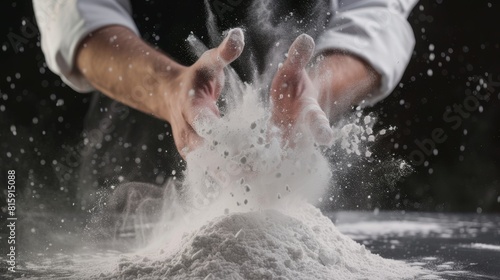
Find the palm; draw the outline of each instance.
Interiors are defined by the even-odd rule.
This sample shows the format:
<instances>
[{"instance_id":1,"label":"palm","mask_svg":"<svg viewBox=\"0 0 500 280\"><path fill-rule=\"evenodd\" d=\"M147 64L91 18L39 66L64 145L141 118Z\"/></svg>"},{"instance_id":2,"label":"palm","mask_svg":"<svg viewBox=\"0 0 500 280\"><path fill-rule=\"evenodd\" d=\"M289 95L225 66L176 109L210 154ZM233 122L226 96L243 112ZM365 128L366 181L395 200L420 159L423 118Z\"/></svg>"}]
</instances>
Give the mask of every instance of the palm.
<instances>
[{"instance_id":1,"label":"palm","mask_svg":"<svg viewBox=\"0 0 500 280\"><path fill-rule=\"evenodd\" d=\"M244 44L243 32L239 29L233 29L219 47L208 51L203 54L196 63L186 69L173 83L175 98L175 102L171 102L170 109L173 113L170 121L172 128L174 138L177 148L183 157L191 150L202 144L202 139L196 129L196 122L203 119L207 119L219 117L219 111L216 102L219 97L224 80L224 67L235 59L241 54Z\"/></svg>"}]
</instances>

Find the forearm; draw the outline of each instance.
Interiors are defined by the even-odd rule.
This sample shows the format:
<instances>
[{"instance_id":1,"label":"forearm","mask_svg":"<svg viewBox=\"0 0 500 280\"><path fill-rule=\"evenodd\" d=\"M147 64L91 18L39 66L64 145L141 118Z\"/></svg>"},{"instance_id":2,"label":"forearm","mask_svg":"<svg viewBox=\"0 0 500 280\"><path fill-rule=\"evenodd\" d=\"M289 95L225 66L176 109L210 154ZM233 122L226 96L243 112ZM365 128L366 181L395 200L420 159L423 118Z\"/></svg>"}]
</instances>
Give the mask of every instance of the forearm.
<instances>
[{"instance_id":1,"label":"forearm","mask_svg":"<svg viewBox=\"0 0 500 280\"><path fill-rule=\"evenodd\" d=\"M147 44L134 33L125 27L119 26L108 26L94 32L82 41L76 53L76 61L77 69L94 87L113 99L146 113L168 121L167 95L172 94L165 85L169 81L173 81L184 67L156 50Z\"/></svg>"},{"instance_id":2,"label":"forearm","mask_svg":"<svg viewBox=\"0 0 500 280\"><path fill-rule=\"evenodd\" d=\"M329 52L323 54L322 58L314 67L309 70L309 74L319 90L318 102L329 118L333 120L337 118L351 108L351 106L360 104L379 88L381 79L379 74L368 64L361 59L353 55L339 52Z\"/></svg>"}]
</instances>

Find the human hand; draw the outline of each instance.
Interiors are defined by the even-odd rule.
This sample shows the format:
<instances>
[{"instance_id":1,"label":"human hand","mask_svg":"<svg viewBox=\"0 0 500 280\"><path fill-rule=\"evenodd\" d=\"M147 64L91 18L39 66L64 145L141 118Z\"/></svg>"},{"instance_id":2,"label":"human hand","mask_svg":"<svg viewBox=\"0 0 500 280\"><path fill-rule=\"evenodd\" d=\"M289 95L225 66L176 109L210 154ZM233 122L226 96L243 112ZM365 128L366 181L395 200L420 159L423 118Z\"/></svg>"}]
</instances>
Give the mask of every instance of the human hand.
<instances>
[{"instance_id":1,"label":"human hand","mask_svg":"<svg viewBox=\"0 0 500 280\"><path fill-rule=\"evenodd\" d=\"M219 110L216 103L220 95L221 90L224 84L224 68L230 63L240 56L244 46L244 35L241 29L237 28L229 31L224 41L216 48L207 51L191 66L180 69L178 76L174 79L167 82L165 92L171 92L167 95L167 113L166 118L169 122L172 128L173 134L177 149L184 158L188 152L199 146L203 141L196 129L195 124L199 121L209 121L215 118L219 117Z\"/></svg>"},{"instance_id":2,"label":"human hand","mask_svg":"<svg viewBox=\"0 0 500 280\"><path fill-rule=\"evenodd\" d=\"M318 103L319 91L313 84L305 68L305 67L312 57L315 45L313 39L306 34L302 34L294 41L289 49L287 58L283 64L278 70L271 85L271 91L270 95L272 103L272 122L281 129L283 140L288 142L293 141L296 134L308 129L313 137L314 141L321 145L326 145L330 144L333 138L333 132L330 127L328 118Z\"/></svg>"}]
</instances>

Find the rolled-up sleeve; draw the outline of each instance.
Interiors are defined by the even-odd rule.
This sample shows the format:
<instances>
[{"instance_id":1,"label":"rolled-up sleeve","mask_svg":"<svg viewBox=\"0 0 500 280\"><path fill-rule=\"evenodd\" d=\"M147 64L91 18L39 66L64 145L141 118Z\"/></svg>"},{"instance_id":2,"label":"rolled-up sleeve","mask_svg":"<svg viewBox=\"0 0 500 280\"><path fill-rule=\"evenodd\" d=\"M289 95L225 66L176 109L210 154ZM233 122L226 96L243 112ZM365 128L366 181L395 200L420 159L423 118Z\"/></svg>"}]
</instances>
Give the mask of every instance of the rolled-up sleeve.
<instances>
[{"instance_id":1,"label":"rolled-up sleeve","mask_svg":"<svg viewBox=\"0 0 500 280\"><path fill-rule=\"evenodd\" d=\"M367 61L381 76L381 87L366 100L364 105L373 105L391 93L400 80L410 60L415 43L414 35L411 27L407 21L407 17L418 0L332 0L333 13L326 31L318 37L316 51L320 53L329 50L342 50L353 54Z\"/></svg>"},{"instance_id":2,"label":"rolled-up sleeve","mask_svg":"<svg viewBox=\"0 0 500 280\"><path fill-rule=\"evenodd\" d=\"M137 28L131 16L131 6L129 0L33 0L33 4L37 21L41 35L41 45L48 67L62 78L64 82L79 92L87 92L94 89L87 80L77 71L75 71L75 63L74 55L79 43L91 32L108 25L121 25L127 27L138 34Z\"/></svg>"}]
</instances>

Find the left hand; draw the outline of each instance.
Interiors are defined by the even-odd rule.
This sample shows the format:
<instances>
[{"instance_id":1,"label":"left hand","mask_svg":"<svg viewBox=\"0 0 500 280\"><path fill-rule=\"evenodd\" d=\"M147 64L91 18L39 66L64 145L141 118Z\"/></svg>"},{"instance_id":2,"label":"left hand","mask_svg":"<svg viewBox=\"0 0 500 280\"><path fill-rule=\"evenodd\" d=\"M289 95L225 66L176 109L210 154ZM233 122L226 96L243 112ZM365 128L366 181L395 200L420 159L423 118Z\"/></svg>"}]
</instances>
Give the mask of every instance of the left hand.
<instances>
[{"instance_id":1,"label":"left hand","mask_svg":"<svg viewBox=\"0 0 500 280\"><path fill-rule=\"evenodd\" d=\"M238 58L243 50L244 44L244 38L243 31L238 28L230 30L227 36L221 44L216 48L206 51L192 66L180 68L176 77L164 82L166 86L165 92L173 92L165 100L167 110L165 119L170 123L177 148L183 158L185 158L188 152L201 145L203 140L196 128L196 121L210 121L219 117L219 109L216 104L222 88L224 84L224 68L233 61Z\"/></svg>"},{"instance_id":2,"label":"left hand","mask_svg":"<svg viewBox=\"0 0 500 280\"><path fill-rule=\"evenodd\" d=\"M272 120L275 125L281 129L284 142L293 142L293 137L298 133L306 133L310 132L315 142L321 145L327 145L331 144L333 137L333 132L330 126L328 118L318 103L319 91L313 84L305 68L312 57L315 45L313 39L305 33L296 38L289 49L287 59L278 70L272 82L270 95L272 103Z\"/></svg>"}]
</instances>

